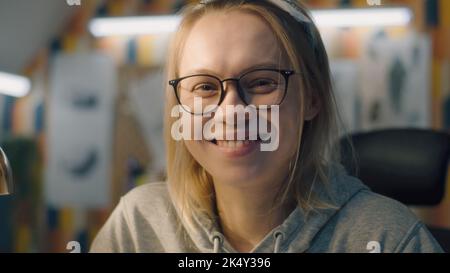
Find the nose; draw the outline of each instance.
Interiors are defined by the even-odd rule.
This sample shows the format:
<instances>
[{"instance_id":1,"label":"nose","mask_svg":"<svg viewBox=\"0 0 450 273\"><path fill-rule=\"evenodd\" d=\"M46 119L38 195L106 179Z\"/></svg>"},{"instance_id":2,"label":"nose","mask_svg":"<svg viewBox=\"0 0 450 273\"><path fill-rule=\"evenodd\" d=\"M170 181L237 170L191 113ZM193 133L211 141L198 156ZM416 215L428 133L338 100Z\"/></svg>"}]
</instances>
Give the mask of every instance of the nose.
<instances>
[{"instance_id":1,"label":"nose","mask_svg":"<svg viewBox=\"0 0 450 273\"><path fill-rule=\"evenodd\" d=\"M223 79L224 89L224 99L221 104L222 107L225 107L227 105L245 105L240 96L238 90L238 81L235 79L225 79L224 81Z\"/></svg>"},{"instance_id":2,"label":"nose","mask_svg":"<svg viewBox=\"0 0 450 273\"><path fill-rule=\"evenodd\" d=\"M225 126L232 126L235 128L241 124L245 124L246 127L249 116L241 107L232 107L228 108L227 106L236 106L240 105L241 106L246 107L246 103L242 99L239 93L239 89L238 80L230 78L223 80L224 88L224 97L222 103L219 105L222 109L222 115L224 115L222 120Z\"/></svg>"}]
</instances>

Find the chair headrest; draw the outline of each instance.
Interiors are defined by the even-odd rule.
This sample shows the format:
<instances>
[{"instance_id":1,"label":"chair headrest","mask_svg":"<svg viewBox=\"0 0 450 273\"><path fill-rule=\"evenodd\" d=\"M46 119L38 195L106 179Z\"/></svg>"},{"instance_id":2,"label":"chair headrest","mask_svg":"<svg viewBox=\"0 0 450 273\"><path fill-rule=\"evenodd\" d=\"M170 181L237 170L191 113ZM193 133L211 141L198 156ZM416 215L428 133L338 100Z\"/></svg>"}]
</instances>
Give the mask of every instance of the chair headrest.
<instances>
[{"instance_id":1,"label":"chair headrest","mask_svg":"<svg viewBox=\"0 0 450 273\"><path fill-rule=\"evenodd\" d=\"M444 195L450 149L450 134L431 130L413 129L391 129L351 135L350 139L353 144L355 157L352 157L352 147L347 138L341 139L342 157L342 162L349 173L358 177L375 192L382 194L409 205L436 205L440 203Z\"/></svg>"}]
</instances>

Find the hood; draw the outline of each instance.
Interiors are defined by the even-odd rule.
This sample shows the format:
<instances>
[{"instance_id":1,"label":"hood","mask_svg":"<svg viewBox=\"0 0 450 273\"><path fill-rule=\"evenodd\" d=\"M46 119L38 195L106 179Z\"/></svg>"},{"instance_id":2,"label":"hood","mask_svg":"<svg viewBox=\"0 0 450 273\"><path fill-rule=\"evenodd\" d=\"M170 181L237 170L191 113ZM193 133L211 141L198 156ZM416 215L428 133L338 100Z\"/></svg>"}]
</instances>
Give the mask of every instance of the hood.
<instances>
[{"instance_id":1,"label":"hood","mask_svg":"<svg viewBox=\"0 0 450 273\"><path fill-rule=\"evenodd\" d=\"M333 204L334 208L321 209L317 209L310 211L307 217L299 207L293 210L283 223L268 233L252 251L253 253L292 252L300 253L306 251L315 236L340 209L360 191L368 188L364 185L356 178L348 175L342 166L338 165L331 169L328 192L318 186L315 187L315 192L324 200ZM193 228L187 228L187 232L196 246L201 252L232 253L236 252L232 246L227 242L224 236L220 231L217 223L212 222L209 218L203 215L195 215L194 220L195 220Z\"/></svg>"}]
</instances>

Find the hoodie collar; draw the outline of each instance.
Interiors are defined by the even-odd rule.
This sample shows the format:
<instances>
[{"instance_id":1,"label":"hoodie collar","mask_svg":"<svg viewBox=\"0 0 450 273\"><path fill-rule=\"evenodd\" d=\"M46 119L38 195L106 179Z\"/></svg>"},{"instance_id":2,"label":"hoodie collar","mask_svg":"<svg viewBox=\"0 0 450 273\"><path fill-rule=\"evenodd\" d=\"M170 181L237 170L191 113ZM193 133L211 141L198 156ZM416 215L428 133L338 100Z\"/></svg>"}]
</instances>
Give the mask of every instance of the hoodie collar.
<instances>
[{"instance_id":1,"label":"hoodie collar","mask_svg":"<svg viewBox=\"0 0 450 273\"><path fill-rule=\"evenodd\" d=\"M311 210L307 215L297 206L283 222L283 223L269 232L251 252L256 253L283 252L306 252L314 238L318 233L339 210L360 191L368 188L357 179L347 175L342 166L339 165L332 169L328 191L318 185L314 188L319 197L335 206L332 208ZM202 252L221 252L232 253L237 252L227 241L218 228L218 224L210 220L205 214L194 215L194 224L192 228L186 229L197 248Z\"/></svg>"}]
</instances>

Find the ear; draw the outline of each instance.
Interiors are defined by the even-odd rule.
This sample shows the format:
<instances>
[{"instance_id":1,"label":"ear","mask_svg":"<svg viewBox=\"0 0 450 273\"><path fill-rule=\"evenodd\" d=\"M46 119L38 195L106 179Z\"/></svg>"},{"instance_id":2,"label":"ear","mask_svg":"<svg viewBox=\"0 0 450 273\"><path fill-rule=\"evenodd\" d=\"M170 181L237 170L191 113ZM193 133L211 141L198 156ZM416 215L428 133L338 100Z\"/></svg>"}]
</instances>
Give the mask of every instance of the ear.
<instances>
[{"instance_id":1,"label":"ear","mask_svg":"<svg viewBox=\"0 0 450 273\"><path fill-rule=\"evenodd\" d=\"M314 119L319 112L321 108L321 104L317 94L308 94L305 100L304 120L307 121Z\"/></svg>"}]
</instances>

